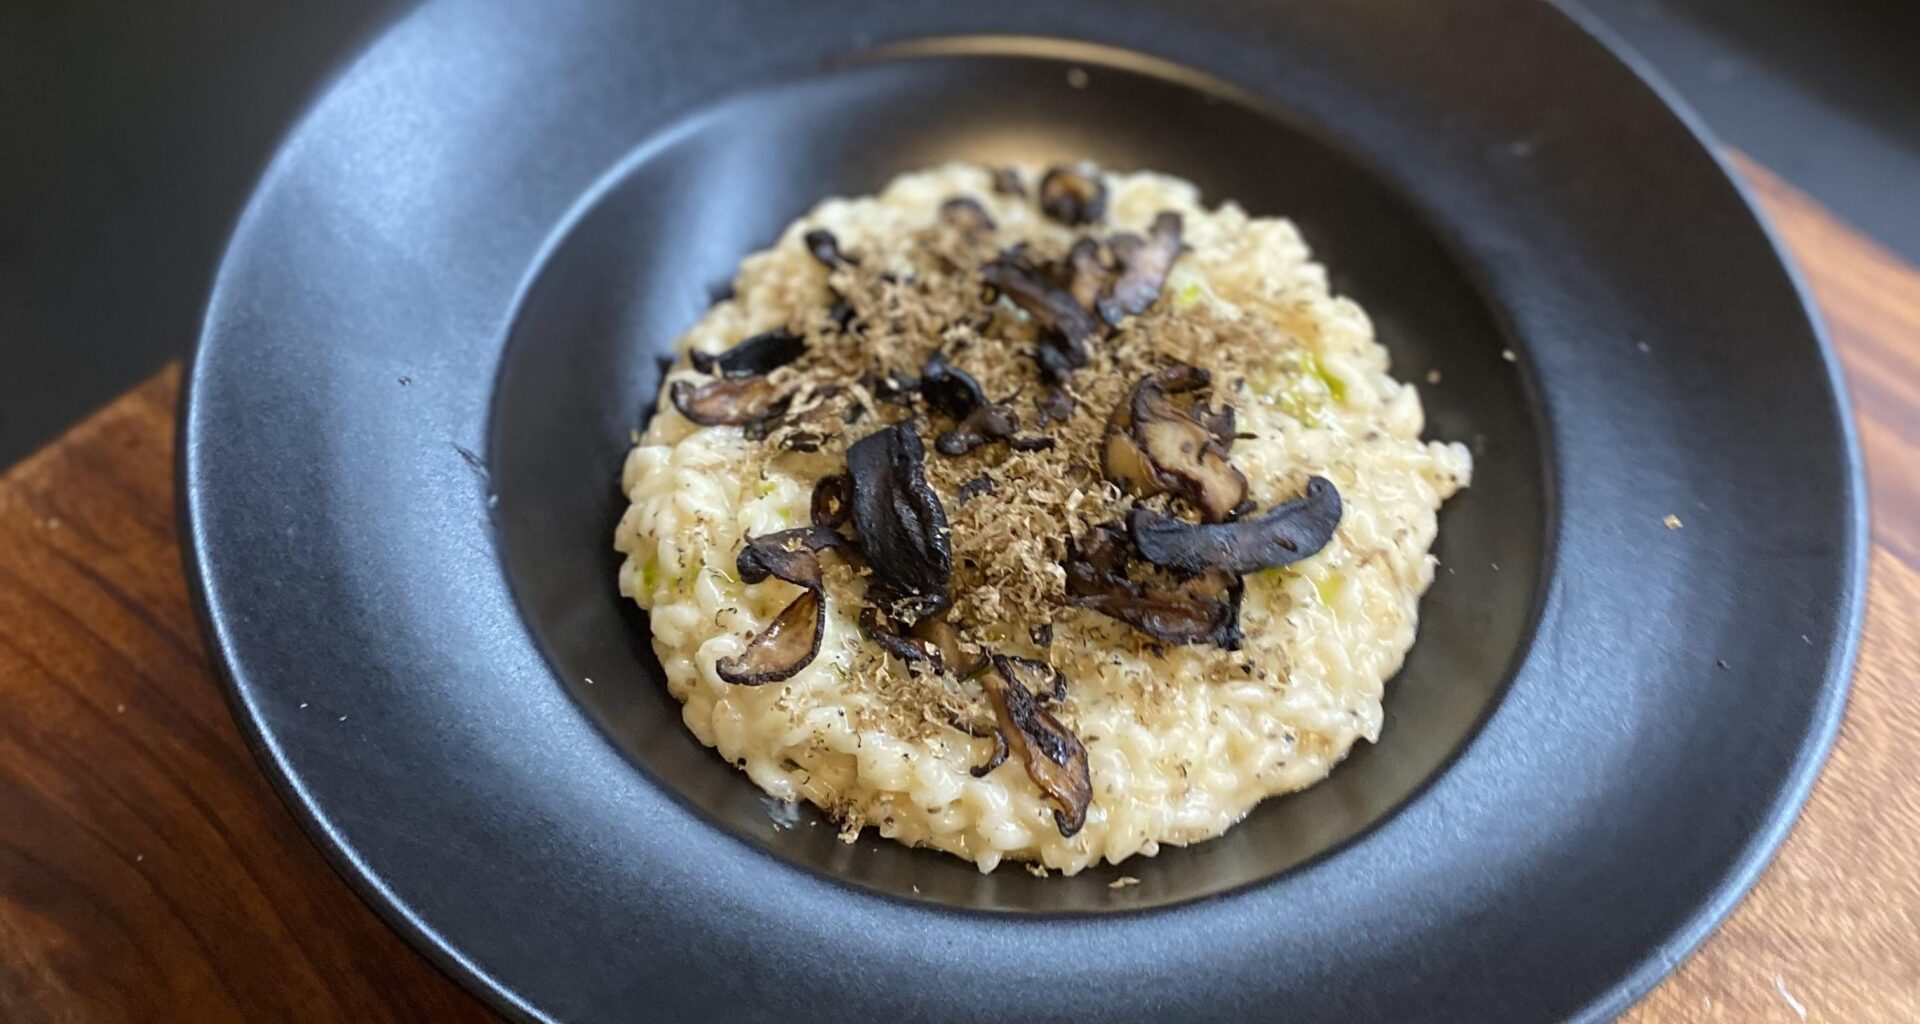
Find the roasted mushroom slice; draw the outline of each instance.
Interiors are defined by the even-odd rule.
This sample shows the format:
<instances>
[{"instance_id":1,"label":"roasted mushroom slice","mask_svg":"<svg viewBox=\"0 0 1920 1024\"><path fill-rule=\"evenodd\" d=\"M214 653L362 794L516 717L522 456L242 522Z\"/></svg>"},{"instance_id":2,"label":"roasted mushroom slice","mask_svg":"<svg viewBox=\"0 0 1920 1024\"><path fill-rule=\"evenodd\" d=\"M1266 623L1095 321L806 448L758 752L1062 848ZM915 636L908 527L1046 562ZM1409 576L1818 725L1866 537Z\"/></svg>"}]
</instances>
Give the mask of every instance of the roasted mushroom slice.
<instances>
[{"instance_id":1,"label":"roasted mushroom slice","mask_svg":"<svg viewBox=\"0 0 1920 1024\"><path fill-rule=\"evenodd\" d=\"M1342 502L1336 487L1324 477L1310 477L1304 496L1277 506L1265 514L1225 523L1193 524L1137 506L1129 516L1129 528L1136 548L1147 561L1179 572L1194 573L1218 569L1237 575L1286 565L1314 555L1329 542L1342 516Z\"/></svg>"},{"instance_id":2,"label":"roasted mushroom slice","mask_svg":"<svg viewBox=\"0 0 1920 1024\"><path fill-rule=\"evenodd\" d=\"M1095 310L1109 277L1108 270L1101 260L1099 243L1093 239L1082 237L1072 246L1065 259L1068 292L1082 308L1090 311Z\"/></svg>"},{"instance_id":3,"label":"roasted mushroom slice","mask_svg":"<svg viewBox=\"0 0 1920 1024\"><path fill-rule=\"evenodd\" d=\"M1004 732L997 728L991 731L990 737L975 737L979 738L991 738L995 744L987 761L969 768L969 774L976 778L983 778L995 770L1006 761L1009 755L1009 746Z\"/></svg>"},{"instance_id":4,"label":"roasted mushroom slice","mask_svg":"<svg viewBox=\"0 0 1920 1024\"><path fill-rule=\"evenodd\" d=\"M1110 616L1160 641L1178 644L1212 643L1231 650L1240 642L1238 615L1241 587L1238 579L1225 571L1202 573L1174 586L1154 586L1133 581L1127 576L1125 539L1115 527L1099 527L1074 542L1065 565L1067 592L1071 603Z\"/></svg>"},{"instance_id":5,"label":"roasted mushroom slice","mask_svg":"<svg viewBox=\"0 0 1920 1024\"><path fill-rule=\"evenodd\" d=\"M1022 174L1017 168L1004 166L992 169L992 187L996 193L1024 198L1026 193L1026 189Z\"/></svg>"},{"instance_id":6,"label":"roasted mushroom slice","mask_svg":"<svg viewBox=\"0 0 1920 1024\"><path fill-rule=\"evenodd\" d=\"M1247 479L1227 458L1230 431L1223 440L1217 431L1232 424L1230 409L1216 412L1198 403L1191 414L1174 404L1169 394L1196 391L1211 382L1205 371L1181 363L1142 378L1129 399L1117 404L1109 418L1103 452L1103 469L1108 477L1139 498L1169 492L1189 502L1209 523L1228 519L1246 497Z\"/></svg>"},{"instance_id":7,"label":"roasted mushroom slice","mask_svg":"<svg viewBox=\"0 0 1920 1024\"><path fill-rule=\"evenodd\" d=\"M973 376L949 363L944 354L936 351L924 363L919 387L921 395L933 409L955 420L961 420L989 403L981 386Z\"/></svg>"},{"instance_id":8,"label":"roasted mushroom slice","mask_svg":"<svg viewBox=\"0 0 1920 1024\"><path fill-rule=\"evenodd\" d=\"M942 666L938 652L923 640L910 637L880 608L870 604L861 609L858 620L863 635L877 644L885 652L909 664L925 664L937 671Z\"/></svg>"},{"instance_id":9,"label":"roasted mushroom slice","mask_svg":"<svg viewBox=\"0 0 1920 1024\"><path fill-rule=\"evenodd\" d=\"M979 237L992 234L997 226L991 216L978 200L968 197L954 197L945 201L939 209L939 216L942 222L969 236Z\"/></svg>"},{"instance_id":10,"label":"roasted mushroom slice","mask_svg":"<svg viewBox=\"0 0 1920 1024\"><path fill-rule=\"evenodd\" d=\"M956 496L956 504L963 505L968 501L980 495L993 493L995 488L995 480L986 474L982 474L965 481L958 490Z\"/></svg>"},{"instance_id":11,"label":"roasted mushroom slice","mask_svg":"<svg viewBox=\"0 0 1920 1024\"><path fill-rule=\"evenodd\" d=\"M1209 523L1223 521L1240 503L1247 494L1247 479L1228 459L1226 449L1205 426L1172 404L1164 394L1150 387L1136 390L1133 401L1131 436L1156 474L1158 485L1193 505Z\"/></svg>"},{"instance_id":12,"label":"roasted mushroom slice","mask_svg":"<svg viewBox=\"0 0 1920 1024\"><path fill-rule=\"evenodd\" d=\"M738 685L757 686L789 679L807 666L818 654L825 629L825 603L819 588L807 588L752 639L740 655L719 660L715 665L717 673L724 681Z\"/></svg>"},{"instance_id":13,"label":"roasted mushroom slice","mask_svg":"<svg viewBox=\"0 0 1920 1024\"><path fill-rule=\"evenodd\" d=\"M799 358L807 350L804 337L782 327L751 336L722 353L692 352L690 358L693 367L700 372L731 378L747 377L766 374Z\"/></svg>"},{"instance_id":14,"label":"roasted mushroom slice","mask_svg":"<svg viewBox=\"0 0 1920 1024\"><path fill-rule=\"evenodd\" d=\"M1005 404L989 404L979 408L964 418L953 428L938 435L935 440L935 448L939 453L950 457L962 455L993 441L1028 441L1014 436L1019 427L1019 417Z\"/></svg>"},{"instance_id":15,"label":"roasted mushroom slice","mask_svg":"<svg viewBox=\"0 0 1920 1024\"><path fill-rule=\"evenodd\" d=\"M750 584L760 582L771 576L799 586L816 588L821 586L820 566L814 552L842 545L845 541L831 529L818 526L809 526L748 538L736 561L736 569L742 581Z\"/></svg>"},{"instance_id":16,"label":"roasted mushroom slice","mask_svg":"<svg viewBox=\"0 0 1920 1024\"><path fill-rule=\"evenodd\" d=\"M1066 422L1071 416L1077 403L1072 395L1063 388L1057 386L1048 389L1043 395L1035 399L1035 407L1038 413L1038 427L1044 427L1050 422Z\"/></svg>"},{"instance_id":17,"label":"roasted mushroom slice","mask_svg":"<svg viewBox=\"0 0 1920 1024\"><path fill-rule=\"evenodd\" d=\"M1092 795L1087 753L1082 743L1046 709L1040 706L1033 693L1019 680L1015 666L1005 655L992 655L992 671L979 677L1008 745L1022 759L1028 775L1054 805L1054 819L1061 836L1070 838L1083 826Z\"/></svg>"},{"instance_id":18,"label":"roasted mushroom slice","mask_svg":"<svg viewBox=\"0 0 1920 1024\"><path fill-rule=\"evenodd\" d=\"M1223 570L1202 574L1174 587L1148 586L1122 578L1077 576L1071 563L1068 568L1070 600L1073 604L1112 617L1159 641L1183 645L1209 643L1228 649L1236 648L1241 638L1238 622L1239 582Z\"/></svg>"},{"instance_id":19,"label":"roasted mushroom slice","mask_svg":"<svg viewBox=\"0 0 1920 1024\"><path fill-rule=\"evenodd\" d=\"M849 519L851 504L851 480L846 474L832 474L821 478L816 484L810 501L810 519L814 526L835 531Z\"/></svg>"},{"instance_id":20,"label":"roasted mushroom slice","mask_svg":"<svg viewBox=\"0 0 1920 1024\"><path fill-rule=\"evenodd\" d=\"M1098 299L1098 312L1107 323L1117 325L1125 316L1142 314L1159 298L1170 270L1183 249L1182 238L1183 221L1178 213L1167 211L1157 215L1151 225L1147 241L1132 235L1122 235L1109 240L1109 247L1119 268L1119 272Z\"/></svg>"},{"instance_id":21,"label":"roasted mushroom slice","mask_svg":"<svg viewBox=\"0 0 1920 1024\"><path fill-rule=\"evenodd\" d=\"M780 395L765 375L736 378L722 378L697 386L687 381L677 381L670 387L670 398L676 409L689 420L702 426L749 425L763 422L784 409L791 396Z\"/></svg>"},{"instance_id":22,"label":"roasted mushroom slice","mask_svg":"<svg viewBox=\"0 0 1920 1024\"><path fill-rule=\"evenodd\" d=\"M1006 296L1059 340L1062 357L1072 369L1084 365L1087 359L1085 342L1100 332L1101 325L1090 312L1077 301L1071 292L1055 286L1037 269L1019 260L1002 258L987 262L981 269L982 281Z\"/></svg>"},{"instance_id":23,"label":"roasted mushroom slice","mask_svg":"<svg viewBox=\"0 0 1920 1024\"><path fill-rule=\"evenodd\" d=\"M836 236L828 229L816 229L806 233L803 240L806 247L814 259L831 270L851 263L841 250Z\"/></svg>"},{"instance_id":24,"label":"roasted mushroom slice","mask_svg":"<svg viewBox=\"0 0 1920 1024\"><path fill-rule=\"evenodd\" d=\"M854 443L848 450L847 464L852 483L852 515L859 542L877 580L887 592L945 601L953 566L947 517L924 472L924 445L910 420L879 430Z\"/></svg>"},{"instance_id":25,"label":"roasted mushroom slice","mask_svg":"<svg viewBox=\"0 0 1920 1024\"><path fill-rule=\"evenodd\" d=\"M1044 214L1071 227L1099 221L1104 215L1107 203L1107 191L1105 185L1091 169L1064 165L1054 165L1044 174L1039 187L1039 202Z\"/></svg>"},{"instance_id":26,"label":"roasted mushroom slice","mask_svg":"<svg viewBox=\"0 0 1920 1024\"><path fill-rule=\"evenodd\" d=\"M859 620L863 634L877 643L883 650L905 662L927 664L936 671L945 671L961 678L969 677L979 668L983 658L978 655L968 655L960 645L958 630L942 615L932 615L909 627L903 627L886 610L871 604L862 609Z\"/></svg>"},{"instance_id":27,"label":"roasted mushroom slice","mask_svg":"<svg viewBox=\"0 0 1920 1024\"><path fill-rule=\"evenodd\" d=\"M1043 704L1064 702L1067 696L1067 678L1063 671L1043 660L1013 655L999 656L1013 671L1017 679Z\"/></svg>"}]
</instances>

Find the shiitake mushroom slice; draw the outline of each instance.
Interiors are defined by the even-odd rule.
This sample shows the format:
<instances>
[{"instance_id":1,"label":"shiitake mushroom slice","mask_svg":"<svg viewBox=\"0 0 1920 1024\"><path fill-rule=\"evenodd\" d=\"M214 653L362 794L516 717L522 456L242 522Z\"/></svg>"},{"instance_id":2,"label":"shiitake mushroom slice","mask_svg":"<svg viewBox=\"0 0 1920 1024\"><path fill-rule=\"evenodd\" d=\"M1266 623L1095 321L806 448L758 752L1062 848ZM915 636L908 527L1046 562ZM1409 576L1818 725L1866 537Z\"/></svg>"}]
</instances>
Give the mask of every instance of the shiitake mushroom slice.
<instances>
[{"instance_id":1,"label":"shiitake mushroom slice","mask_svg":"<svg viewBox=\"0 0 1920 1024\"><path fill-rule=\"evenodd\" d=\"M692 352L689 359L698 372L732 378L762 375L793 362L806 352L805 338L783 327L751 336L722 353Z\"/></svg>"},{"instance_id":2,"label":"shiitake mushroom slice","mask_svg":"<svg viewBox=\"0 0 1920 1024\"><path fill-rule=\"evenodd\" d=\"M1052 441L1047 438L1019 438L1015 436L1020 426L1018 416L1005 404L989 404L976 409L952 428L937 435L934 448L943 455L951 457L965 454L983 445L996 441L1008 441L1025 450L1031 447L1021 442L1044 441L1050 448Z\"/></svg>"},{"instance_id":3,"label":"shiitake mushroom slice","mask_svg":"<svg viewBox=\"0 0 1920 1024\"><path fill-rule=\"evenodd\" d=\"M1102 613L1162 642L1178 644L1211 643L1231 650L1242 639L1238 624L1241 587L1239 578L1224 571L1203 572L1172 587L1138 583L1127 576L1128 541L1115 526L1102 526L1075 540L1065 564L1067 594L1072 604Z\"/></svg>"},{"instance_id":4,"label":"shiitake mushroom slice","mask_svg":"<svg viewBox=\"0 0 1920 1024\"><path fill-rule=\"evenodd\" d=\"M1095 310L1109 281L1109 272L1100 256L1100 245L1094 238L1084 237L1076 241L1065 257L1066 286L1068 292L1081 307L1090 311Z\"/></svg>"},{"instance_id":5,"label":"shiitake mushroom slice","mask_svg":"<svg viewBox=\"0 0 1920 1024\"><path fill-rule=\"evenodd\" d=\"M982 281L1005 296L1054 336L1063 350L1061 354L1073 368L1085 365L1086 357L1085 342L1101 332L1101 324L1090 311L1079 303L1071 292L1054 284L1042 270L1020 259L1005 255L984 264L981 269Z\"/></svg>"},{"instance_id":6,"label":"shiitake mushroom slice","mask_svg":"<svg viewBox=\"0 0 1920 1024\"><path fill-rule=\"evenodd\" d=\"M989 403L982 387L973 376L950 363L943 353L936 351L926 359L922 368L918 391L931 408L955 420L961 420Z\"/></svg>"},{"instance_id":7,"label":"shiitake mushroom slice","mask_svg":"<svg viewBox=\"0 0 1920 1024\"><path fill-rule=\"evenodd\" d=\"M789 679L806 667L817 656L825 630L825 601L819 588L806 588L762 630L750 640L741 655L718 660L715 671L726 682L739 685L757 686Z\"/></svg>"},{"instance_id":8,"label":"shiitake mushroom slice","mask_svg":"<svg viewBox=\"0 0 1920 1024\"><path fill-rule=\"evenodd\" d=\"M799 586L817 588L821 585L820 567L815 552L828 548L839 548L846 541L829 527L807 526L749 538L736 559L736 569L741 581L751 584L760 582L771 576Z\"/></svg>"},{"instance_id":9,"label":"shiitake mushroom slice","mask_svg":"<svg viewBox=\"0 0 1920 1024\"><path fill-rule=\"evenodd\" d=\"M1179 213L1164 210L1154 218L1147 241L1130 234L1116 236L1107 243L1120 270L1097 300L1098 312L1108 324L1118 325L1125 316L1144 313L1158 300L1173 264L1183 250L1182 237L1183 221Z\"/></svg>"},{"instance_id":10,"label":"shiitake mushroom slice","mask_svg":"<svg viewBox=\"0 0 1920 1024\"><path fill-rule=\"evenodd\" d=\"M781 413L792 396L780 394L765 375L734 378L720 378L698 386L686 380L673 382L669 391L672 404L686 419L703 426L745 426L761 423Z\"/></svg>"},{"instance_id":11,"label":"shiitake mushroom slice","mask_svg":"<svg viewBox=\"0 0 1920 1024\"><path fill-rule=\"evenodd\" d=\"M942 203L938 215L942 222L970 236L982 237L993 234L997 226L989 213L979 201L970 197L953 197Z\"/></svg>"},{"instance_id":12,"label":"shiitake mushroom slice","mask_svg":"<svg viewBox=\"0 0 1920 1024\"><path fill-rule=\"evenodd\" d=\"M1178 572L1193 573L1217 570L1241 574L1287 565L1317 553L1330 541L1342 517L1342 502L1336 487L1324 477L1312 476L1302 497L1282 504L1259 516L1244 516L1231 522L1194 524L1138 506L1129 515L1129 528L1135 548L1149 562Z\"/></svg>"},{"instance_id":13,"label":"shiitake mushroom slice","mask_svg":"<svg viewBox=\"0 0 1920 1024\"><path fill-rule=\"evenodd\" d=\"M1246 498L1247 478L1227 459L1232 433L1221 439L1220 428L1233 426L1230 408L1214 411L1199 403L1191 413L1174 405L1169 395L1204 388L1211 382L1205 371L1182 363L1141 378L1129 398L1117 404L1109 418L1103 451L1103 470L1109 478L1139 498L1169 492L1191 504L1207 521L1216 522L1229 518Z\"/></svg>"},{"instance_id":14,"label":"shiitake mushroom slice","mask_svg":"<svg viewBox=\"0 0 1920 1024\"><path fill-rule=\"evenodd\" d=\"M1026 187L1021 173L1017 168L1005 166L992 169L992 188L997 193L1022 198L1026 197Z\"/></svg>"},{"instance_id":15,"label":"shiitake mushroom slice","mask_svg":"<svg viewBox=\"0 0 1920 1024\"><path fill-rule=\"evenodd\" d=\"M995 654L989 659L993 670L979 676L1007 745L1021 758L1028 775L1054 806L1054 819L1061 836L1070 838L1083 827L1092 795L1087 753L1081 741L1037 701L1036 697L1018 677L1019 668L1004 655Z\"/></svg>"},{"instance_id":16,"label":"shiitake mushroom slice","mask_svg":"<svg viewBox=\"0 0 1920 1024\"><path fill-rule=\"evenodd\" d=\"M823 477L817 481L810 500L810 521L814 526L835 531L847 522L851 513L851 478L842 472Z\"/></svg>"},{"instance_id":17,"label":"shiitake mushroom slice","mask_svg":"<svg viewBox=\"0 0 1920 1024\"><path fill-rule=\"evenodd\" d=\"M873 570L875 580L886 593L923 598L944 606L953 567L948 521L938 496L925 478L925 449L912 421L903 421L866 436L848 448L847 465L852 484L852 518L862 551Z\"/></svg>"},{"instance_id":18,"label":"shiitake mushroom slice","mask_svg":"<svg viewBox=\"0 0 1920 1024\"><path fill-rule=\"evenodd\" d=\"M1069 226L1078 226L1096 222L1105 215L1107 204L1107 188L1092 169L1079 166L1061 164L1050 167L1039 184L1039 203L1043 212L1053 219Z\"/></svg>"},{"instance_id":19,"label":"shiitake mushroom slice","mask_svg":"<svg viewBox=\"0 0 1920 1024\"><path fill-rule=\"evenodd\" d=\"M816 229L805 233L803 241L810 255L817 261L830 270L849 264L850 260L841 250L837 237L828 229Z\"/></svg>"}]
</instances>

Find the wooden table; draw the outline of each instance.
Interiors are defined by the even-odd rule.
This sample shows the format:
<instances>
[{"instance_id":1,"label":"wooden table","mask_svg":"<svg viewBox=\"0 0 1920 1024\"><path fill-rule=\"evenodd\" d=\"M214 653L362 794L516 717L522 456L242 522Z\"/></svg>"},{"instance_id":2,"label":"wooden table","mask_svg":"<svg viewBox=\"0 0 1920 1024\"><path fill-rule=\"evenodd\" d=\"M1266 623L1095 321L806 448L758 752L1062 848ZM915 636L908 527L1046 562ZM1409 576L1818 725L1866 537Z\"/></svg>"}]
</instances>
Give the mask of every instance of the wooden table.
<instances>
[{"instance_id":1,"label":"wooden table","mask_svg":"<svg viewBox=\"0 0 1920 1024\"><path fill-rule=\"evenodd\" d=\"M493 1015L398 938L335 875L267 785L230 718L190 611L176 540L172 446L179 370L171 367L0 478L0 1020L11 1022L218 1021L482 1021ZM1699 953L1625 1018L1633 1023L1823 1021L1871 1024L1920 1021L1920 647L1920 274L1757 167L1741 165L1810 279L1849 372L1871 475L1874 522L1871 595L1858 678L1836 750L1800 822L1758 887Z\"/></svg>"}]
</instances>

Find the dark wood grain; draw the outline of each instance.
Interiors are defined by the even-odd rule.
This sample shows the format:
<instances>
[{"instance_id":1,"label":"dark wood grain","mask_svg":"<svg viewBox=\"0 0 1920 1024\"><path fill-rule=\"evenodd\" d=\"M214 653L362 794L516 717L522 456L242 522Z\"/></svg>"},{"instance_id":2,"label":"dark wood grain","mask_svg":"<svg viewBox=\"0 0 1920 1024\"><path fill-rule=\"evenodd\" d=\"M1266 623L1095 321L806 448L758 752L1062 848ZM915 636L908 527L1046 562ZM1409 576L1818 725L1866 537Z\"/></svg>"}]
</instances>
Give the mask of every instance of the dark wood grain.
<instances>
[{"instance_id":1,"label":"dark wood grain","mask_svg":"<svg viewBox=\"0 0 1920 1024\"><path fill-rule=\"evenodd\" d=\"M1867 619L1853 693L1835 750L1798 824L1762 881L1698 953L1625 1019L1631 1023L1825 1021L1849 1024L1920 1023L1920 735L1920 273L1856 233L1763 168L1735 159L1804 272L1845 366L1867 457L1874 544Z\"/></svg>"},{"instance_id":2,"label":"dark wood grain","mask_svg":"<svg viewBox=\"0 0 1920 1024\"><path fill-rule=\"evenodd\" d=\"M209 670L186 596L175 532L171 458L178 371L169 369L0 479L0 837L0 1020L15 1022L481 1021L494 1017L398 938L335 875L268 787L237 731Z\"/></svg>"},{"instance_id":3,"label":"dark wood grain","mask_svg":"<svg viewBox=\"0 0 1920 1024\"><path fill-rule=\"evenodd\" d=\"M268 787L241 740L207 666L181 576L173 516L172 435L178 371L168 370L0 478L0 1022L237 1021L480 1021L491 1015L388 930L330 869ZM1857 685L1835 754L1795 832L1756 890L1698 954L1625 1019L1634 1023L1824 1021L1872 1024L1920 1020L1920 744L1920 275L1758 168L1744 166L1813 286L1850 374L1870 467L1875 519L1871 602Z\"/></svg>"}]
</instances>

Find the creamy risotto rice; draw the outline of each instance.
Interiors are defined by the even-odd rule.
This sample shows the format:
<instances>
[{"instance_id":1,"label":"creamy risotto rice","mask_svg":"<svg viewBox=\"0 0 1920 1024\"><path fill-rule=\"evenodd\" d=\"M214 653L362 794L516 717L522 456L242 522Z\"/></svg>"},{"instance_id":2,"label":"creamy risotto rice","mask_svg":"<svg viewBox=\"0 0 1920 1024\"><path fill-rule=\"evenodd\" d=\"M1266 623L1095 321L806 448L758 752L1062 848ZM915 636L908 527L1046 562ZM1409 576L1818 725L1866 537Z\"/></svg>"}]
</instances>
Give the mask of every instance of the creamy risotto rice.
<instances>
[{"instance_id":1,"label":"creamy risotto rice","mask_svg":"<svg viewBox=\"0 0 1920 1024\"><path fill-rule=\"evenodd\" d=\"M872 198L828 199L743 263L731 291L682 337L659 408L625 464L622 488L632 504L617 528L621 590L649 612L654 645L688 729L777 799L811 801L842 823L849 842L861 829L965 857L986 871L1011 858L1066 872L1218 836L1265 797L1313 785L1382 724L1381 693L1415 637L1417 602L1433 577L1436 509L1469 479L1471 458L1462 445L1422 441L1423 411L1415 387L1396 381L1364 311L1334 294L1291 222L1203 204L1193 185L1164 175L1079 169L1055 175L954 164L900 176Z\"/></svg>"}]
</instances>

